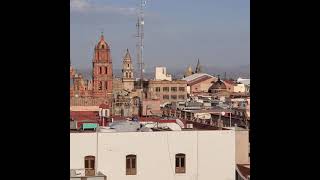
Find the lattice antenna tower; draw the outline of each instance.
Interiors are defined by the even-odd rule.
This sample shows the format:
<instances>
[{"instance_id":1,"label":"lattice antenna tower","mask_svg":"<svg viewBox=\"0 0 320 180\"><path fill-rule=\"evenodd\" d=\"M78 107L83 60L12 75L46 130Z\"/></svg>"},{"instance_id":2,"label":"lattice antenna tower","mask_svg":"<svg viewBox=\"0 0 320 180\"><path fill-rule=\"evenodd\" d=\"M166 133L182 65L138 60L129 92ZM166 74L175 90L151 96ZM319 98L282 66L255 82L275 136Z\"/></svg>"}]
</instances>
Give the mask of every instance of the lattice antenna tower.
<instances>
[{"instance_id":1,"label":"lattice antenna tower","mask_svg":"<svg viewBox=\"0 0 320 180\"><path fill-rule=\"evenodd\" d=\"M140 0L140 2L138 6L138 13L137 11L138 17L136 26L137 32L137 36L136 34L137 42L136 46L137 50L137 60L140 73L140 88L143 89L143 78L144 68L143 57L144 39L144 9L146 6L146 1L142 0Z\"/></svg>"}]
</instances>

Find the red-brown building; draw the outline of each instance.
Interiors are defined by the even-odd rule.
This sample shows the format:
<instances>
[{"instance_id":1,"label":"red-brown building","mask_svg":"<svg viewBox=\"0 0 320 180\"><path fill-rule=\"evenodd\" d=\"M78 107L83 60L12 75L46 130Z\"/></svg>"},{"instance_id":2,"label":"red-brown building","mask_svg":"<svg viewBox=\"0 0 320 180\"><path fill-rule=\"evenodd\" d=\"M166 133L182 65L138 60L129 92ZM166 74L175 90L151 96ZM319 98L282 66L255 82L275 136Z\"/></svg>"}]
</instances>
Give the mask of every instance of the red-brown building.
<instances>
[{"instance_id":1,"label":"red-brown building","mask_svg":"<svg viewBox=\"0 0 320 180\"><path fill-rule=\"evenodd\" d=\"M103 33L99 40L94 49L93 66L92 80L85 80L80 73L78 75L72 67L70 69L70 73L75 74L70 78L72 78L70 88L70 102L72 106L99 105L103 103L111 104L112 92L112 81L113 77L112 68L112 61L110 47L104 38Z\"/></svg>"}]
</instances>

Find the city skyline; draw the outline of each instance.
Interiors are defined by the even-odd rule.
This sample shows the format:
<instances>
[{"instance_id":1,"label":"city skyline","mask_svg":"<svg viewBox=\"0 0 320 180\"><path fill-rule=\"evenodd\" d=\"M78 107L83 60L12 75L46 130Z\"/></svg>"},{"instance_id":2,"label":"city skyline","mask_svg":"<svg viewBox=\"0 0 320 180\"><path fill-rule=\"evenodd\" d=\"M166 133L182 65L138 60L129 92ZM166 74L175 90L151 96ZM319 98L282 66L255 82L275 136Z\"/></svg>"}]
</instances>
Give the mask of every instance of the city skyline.
<instances>
[{"instance_id":1,"label":"city skyline","mask_svg":"<svg viewBox=\"0 0 320 180\"><path fill-rule=\"evenodd\" d=\"M249 1L245 1L239 2L234 0L220 1L203 1L199 2L187 0L170 2L166 1L152 0L154 1L147 1L145 23L145 52L144 57L146 70L158 66L165 66L172 69L179 68L185 68L190 65L194 66L198 58L200 58L201 64L207 67L232 68L247 66L250 64L250 50ZM135 26L137 17L135 11L137 0L128 0L119 2L115 1L106 1L70 0L71 12L70 16L71 26L71 44L70 48L72 65L80 69L86 69L92 67L93 48L99 37L101 32L104 32L104 36L111 47L111 53L113 61L113 66L117 69L121 67L123 57L127 48L129 48L135 66L137 65L135 51L136 40L135 35L136 31Z\"/></svg>"}]
</instances>

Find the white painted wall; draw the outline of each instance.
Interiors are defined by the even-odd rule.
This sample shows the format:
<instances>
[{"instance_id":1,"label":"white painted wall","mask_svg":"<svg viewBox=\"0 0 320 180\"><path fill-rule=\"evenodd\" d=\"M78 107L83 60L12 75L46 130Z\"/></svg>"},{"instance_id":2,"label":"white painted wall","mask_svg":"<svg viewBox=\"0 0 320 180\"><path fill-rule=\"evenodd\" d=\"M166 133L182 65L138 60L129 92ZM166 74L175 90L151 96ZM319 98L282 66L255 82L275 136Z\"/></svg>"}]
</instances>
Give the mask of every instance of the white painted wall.
<instances>
[{"instance_id":1,"label":"white painted wall","mask_svg":"<svg viewBox=\"0 0 320 180\"><path fill-rule=\"evenodd\" d=\"M99 133L98 152L98 165L97 169L107 176L107 180L172 180L211 180L215 179L220 180L235 180L235 136L234 131L229 130L219 131L212 131L176 131L154 132L132 132L110 133ZM84 133L70 133L71 152L70 161L71 161L70 168L83 168L84 164L84 156L94 152L94 148L96 140L94 134ZM125 159L127 154L133 154L137 155L137 175L126 175ZM186 153L186 174L175 174L175 153ZM89 136L86 138L83 136Z\"/></svg>"},{"instance_id":2,"label":"white painted wall","mask_svg":"<svg viewBox=\"0 0 320 180\"><path fill-rule=\"evenodd\" d=\"M172 80L172 76L169 74L167 74L166 69L166 67L156 67L155 72L155 80L166 80L170 81Z\"/></svg>"},{"instance_id":3,"label":"white painted wall","mask_svg":"<svg viewBox=\"0 0 320 180\"><path fill-rule=\"evenodd\" d=\"M84 163L84 157L87 156L91 155L96 157L97 147L96 149L97 139L97 134L95 133L71 133L70 136L70 169L80 169L85 168Z\"/></svg>"}]
</instances>

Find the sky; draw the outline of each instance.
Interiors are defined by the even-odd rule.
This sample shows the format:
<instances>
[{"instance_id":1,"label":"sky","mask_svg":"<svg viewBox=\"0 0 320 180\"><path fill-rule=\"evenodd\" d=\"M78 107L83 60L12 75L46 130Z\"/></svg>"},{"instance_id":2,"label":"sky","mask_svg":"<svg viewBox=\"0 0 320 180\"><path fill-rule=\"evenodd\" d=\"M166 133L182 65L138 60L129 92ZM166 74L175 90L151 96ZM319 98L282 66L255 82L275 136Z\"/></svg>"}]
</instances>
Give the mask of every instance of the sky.
<instances>
[{"instance_id":1,"label":"sky","mask_svg":"<svg viewBox=\"0 0 320 180\"><path fill-rule=\"evenodd\" d=\"M144 61L146 69L158 66L165 66L169 68L186 68L190 65L195 66L198 58L204 67L221 67L232 68L240 66L246 66L250 64L250 0L147 0L145 11L144 40ZM136 27L137 15L135 9L140 0L70 0L70 42L71 64L78 69L87 69L92 68L92 62L94 47L98 41L102 31L107 42L111 48L111 53L114 69L121 69L122 59L128 47L135 66L137 66L136 55Z\"/></svg>"}]
</instances>

